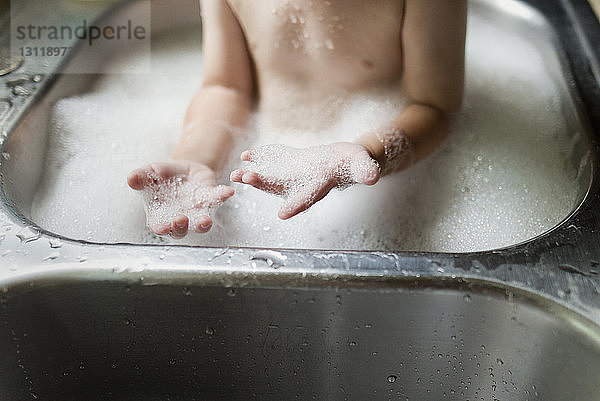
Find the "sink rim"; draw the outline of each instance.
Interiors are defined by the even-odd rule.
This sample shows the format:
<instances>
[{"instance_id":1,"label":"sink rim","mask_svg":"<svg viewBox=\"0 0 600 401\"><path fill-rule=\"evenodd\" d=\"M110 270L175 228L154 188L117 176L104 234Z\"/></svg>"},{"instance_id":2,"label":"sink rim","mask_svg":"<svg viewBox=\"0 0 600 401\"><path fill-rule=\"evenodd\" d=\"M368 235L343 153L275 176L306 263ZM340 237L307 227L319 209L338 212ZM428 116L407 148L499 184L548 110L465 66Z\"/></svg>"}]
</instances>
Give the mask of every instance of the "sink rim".
<instances>
[{"instance_id":1,"label":"sink rim","mask_svg":"<svg viewBox=\"0 0 600 401\"><path fill-rule=\"evenodd\" d=\"M125 288L164 286L188 288L202 288L207 287L257 289L285 289L291 292L306 290L330 290L341 293L354 291L382 293L436 291L455 292L464 296L474 294L495 299L508 304L528 306L543 314L566 324L589 342L600 353L600 324L569 305L543 293L495 279L488 279L479 277L431 276L393 274L384 276L376 274L332 273L324 274L316 272L307 273L303 268L282 268L282 271L271 269L258 273L250 271L221 269L209 266L183 267L170 267L124 270L117 271L109 264L86 267L66 264L49 268L42 267L37 270L23 272L6 277L0 278L0 304L5 303L14 297L22 296L40 289L60 287L89 282L99 282L117 285L121 285Z\"/></svg>"}]
</instances>

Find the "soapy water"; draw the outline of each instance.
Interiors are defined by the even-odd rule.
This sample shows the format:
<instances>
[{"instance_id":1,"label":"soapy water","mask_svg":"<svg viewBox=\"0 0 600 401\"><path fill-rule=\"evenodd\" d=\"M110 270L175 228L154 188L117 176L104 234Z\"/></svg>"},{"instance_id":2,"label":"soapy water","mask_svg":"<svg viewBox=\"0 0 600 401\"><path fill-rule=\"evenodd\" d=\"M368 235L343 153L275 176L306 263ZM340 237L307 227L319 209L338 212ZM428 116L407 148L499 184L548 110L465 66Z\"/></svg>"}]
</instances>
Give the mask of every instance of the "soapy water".
<instances>
[{"instance_id":1,"label":"soapy water","mask_svg":"<svg viewBox=\"0 0 600 401\"><path fill-rule=\"evenodd\" d=\"M201 56L197 38L188 32L153 41L153 75L103 75L88 93L58 101L53 110L44 176L32 206L32 219L42 227L68 237L101 242L165 242L214 246L239 246L344 249L415 250L428 251L470 251L492 249L524 241L552 228L574 209L578 196L577 169L569 159L572 146L562 111L559 90L538 47L515 33L501 29L473 14L469 17L466 90L463 111L453 119L449 138L433 155L407 170L383 178L374 187L358 184L341 191L333 191L306 212L282 222L277 216L283 200L246 185L234 183L236 194L210 213L214 223L208 234L191 234L182 240L154 236L148 229L140 195L127 187L126 176L131 170L151 162L165 160L181 134L184 112L201 80ZM238 142L218 182L227 185L230 171L244 166L239 157L241 150L273 144L302 148L350 140L382 123L401 108L404 100L391 90L386 93L367 93L335 103L336 113L323 109L322 114L338 115L327 129L274 129L257 114L253 117L247 138ZM289 162L278 158L270 168L288 171ZM160 211L164 214L175 213L174 209ZM303 120L319 119L309 114ZM119 58L118 63L132 62Z\"/></svg>"}]
</instances>

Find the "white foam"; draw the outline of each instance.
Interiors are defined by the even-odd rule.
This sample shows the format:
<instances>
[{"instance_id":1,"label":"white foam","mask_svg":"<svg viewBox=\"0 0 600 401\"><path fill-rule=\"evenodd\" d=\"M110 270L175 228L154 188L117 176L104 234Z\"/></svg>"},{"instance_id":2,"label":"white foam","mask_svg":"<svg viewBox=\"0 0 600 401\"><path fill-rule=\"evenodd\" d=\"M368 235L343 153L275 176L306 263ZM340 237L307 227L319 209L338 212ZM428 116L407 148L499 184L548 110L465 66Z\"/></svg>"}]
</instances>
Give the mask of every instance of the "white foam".
<instances>
[{"instance_id":1,"label":"white foam","mask_svg":"<svg viewBox=\"0 0 600 401\"><path fill-rule=\"evenodd\" d=\"M475 13L469 20L466 96L463 112L453 121L450 137L434 155L407 171L383 178L375 187L356 185L344 191L333 191L305 213L283 222L276 217L283 200L242 184L233 184L237 194L213 212L214 228L207 234L194 234L181 241L152 236L146 228L141 198L126 186L127 172L148 162L164 160L180 136L183 114L201 80L201 57L196 37L183 35L164 40L153 48L153 75L106 75L87 94L59 101L54 108L45 175L32 207L32 219L46 229L71 237L103 242L151 242L162 241L217 246L245 246L339 249L371 249L439 251L470 251L496 248L524 241L553 227L574 208L577 198L576 167L567 159L572 146L561 108L560 93L538 48L524 38L479 19ZM401 100L389 94L361 96L332 106L341 116L328 130L278 130L256 117L251 126L259 135L252 139L254 146L276 143L299 147L314 146L352 138L373 127L398 110ZM239 153L247 144L239 144L219 181L225 183L230 170L240 167Z\"/></svg>"}]
</instances>

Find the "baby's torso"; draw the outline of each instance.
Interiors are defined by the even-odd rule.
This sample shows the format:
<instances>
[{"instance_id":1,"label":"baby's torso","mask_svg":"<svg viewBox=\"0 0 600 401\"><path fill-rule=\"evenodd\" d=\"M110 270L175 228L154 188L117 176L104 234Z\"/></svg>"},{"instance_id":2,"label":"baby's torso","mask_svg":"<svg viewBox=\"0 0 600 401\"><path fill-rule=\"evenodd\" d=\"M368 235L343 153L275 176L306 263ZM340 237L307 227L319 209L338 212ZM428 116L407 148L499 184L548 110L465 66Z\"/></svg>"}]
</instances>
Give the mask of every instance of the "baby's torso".
<instances>
[{"instance_id":1,"label":"baby's torso","mask_svg":"<svg viewBox=\"0 0 600 401\"><path fill-rule=\"evenodd\" d=\"M314 106L318 109L340 97L376 88L396 87L402 72L402 53L401 36L404 4L403 0L329 0L262 0L258 2L243 0L228 0L242 27L256 68L256 81L262 108L277 114L281 108Z\"/></svg>"}]
</instances>

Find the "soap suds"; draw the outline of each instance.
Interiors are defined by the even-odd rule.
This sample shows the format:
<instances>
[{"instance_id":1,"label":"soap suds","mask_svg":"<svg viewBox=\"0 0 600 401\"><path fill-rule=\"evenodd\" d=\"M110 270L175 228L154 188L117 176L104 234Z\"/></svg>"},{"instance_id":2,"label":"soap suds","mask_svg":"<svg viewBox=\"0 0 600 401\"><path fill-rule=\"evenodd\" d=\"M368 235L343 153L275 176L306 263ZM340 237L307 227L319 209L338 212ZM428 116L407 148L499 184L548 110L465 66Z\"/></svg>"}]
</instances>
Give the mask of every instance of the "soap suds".
<instances>
[{"instance_id":1,"label":"soap suds","mask_svg":"<svg viewBox=\"0 0 600 401\"><path fill-rule=\"evenodd\" d=\"M100 242L165 242L217 246L289 247L294 248L445 251L459 252L492 249L518 243L538 235L553 227L572 211L578 198L577 169L570 160L572 145L561 106L560 89L545 65L558 62L546 59L538 47L521 36L472 14L469 18L466 90L463 111L453 119L448 140L431 156L410 169L383 178L375 186L355 185L343 191L333 191L308 211L283 222L276 217L282 200L246 185L232 184L237 193L212 213L214 225L208 234L192 234L182 240L154 236L147 229L140 195L126 186L127 173L149 162L165 160L181 135L184 112L201 81L201 58L199 42L191 33L153 41L153 75L103 75L88 93L58 101L52 112L46 168L32 207L32 220L47 230L69 237ZM279 143L295 147L317 146L352 139L398 112L400 100L385 96L358 96L335 106L342 110L340 118L326 130L275 130L255 115L251 124L252 135L232 152L230 160L218 182L227 185L229 172L242 166L239 158L240 150Z\"/></svg>"}]
</instances>

